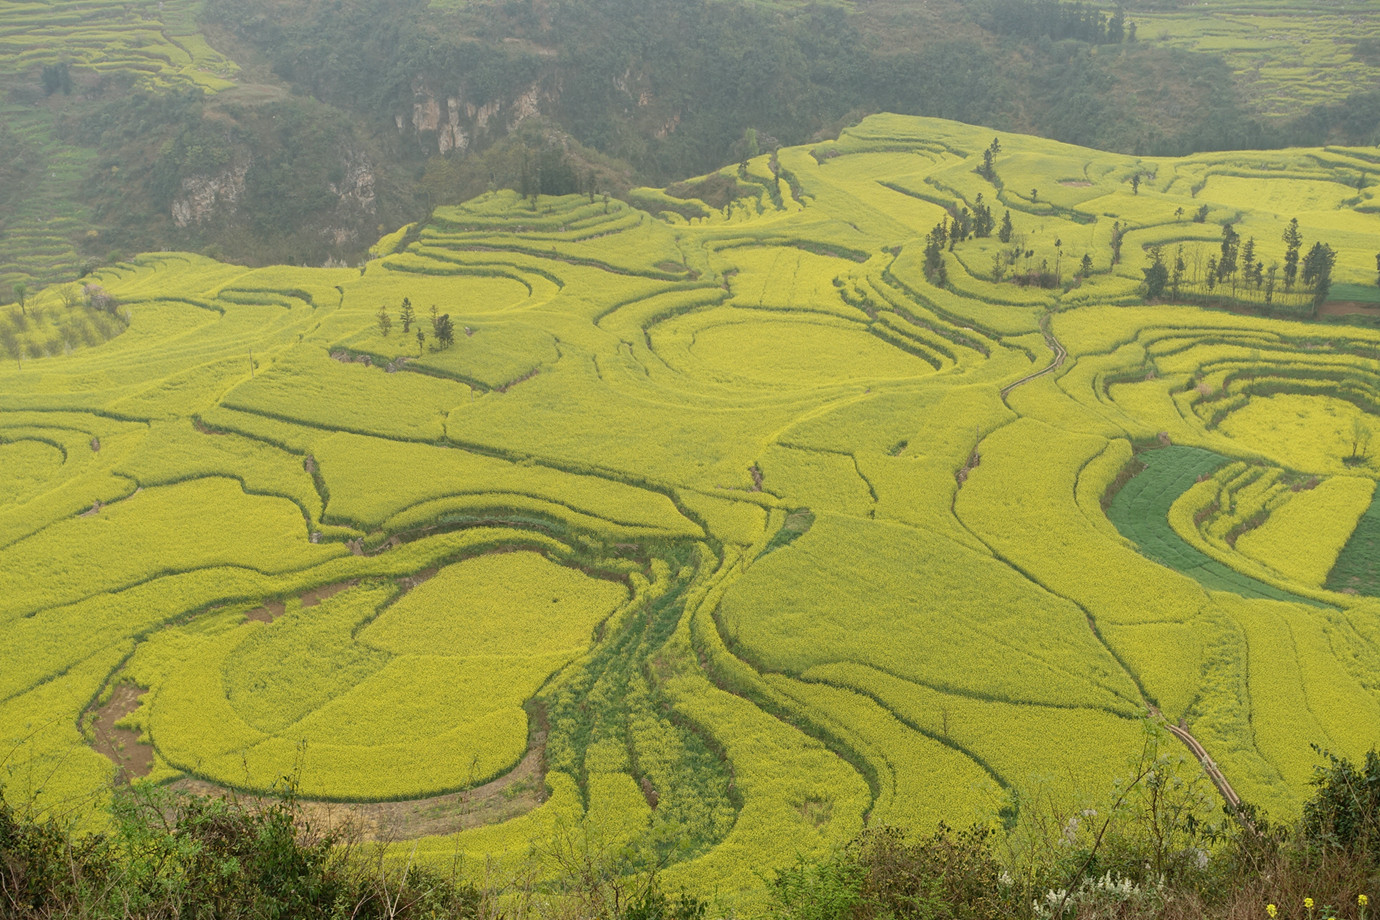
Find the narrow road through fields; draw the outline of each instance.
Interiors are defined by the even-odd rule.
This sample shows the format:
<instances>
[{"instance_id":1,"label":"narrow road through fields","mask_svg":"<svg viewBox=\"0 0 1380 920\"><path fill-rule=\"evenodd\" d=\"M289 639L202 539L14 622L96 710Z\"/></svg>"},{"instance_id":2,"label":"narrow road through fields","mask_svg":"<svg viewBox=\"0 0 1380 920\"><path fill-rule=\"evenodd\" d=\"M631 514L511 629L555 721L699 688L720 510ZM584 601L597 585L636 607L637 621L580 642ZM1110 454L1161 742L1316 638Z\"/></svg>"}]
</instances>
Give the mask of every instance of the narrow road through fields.
<instances>
[{"instance_id":1,"label":"narrow road through fields","mask_svg":"<svg viewBox=\"0 0 1380 920\"><path fill-rule=\"evenodd\" d=\"M1166 722L1167 729L1182 741L1201 763L1202 767L1233 811L1237 810L1242 804L1241 800L1225 777L1200 742L1184 727Z\"/></svg>"},{"instance_id":2,"label":"narrow road through fields","mask_svg":"<svg viewBox=\"0 0 1380 920\"><path fill-rule=\"evenodd\" d=\"M1147 700L1143 701L1151 715L1164 723L1169 731L1182 742L1197 759L1233 812L1242 804L1240 798L1202 744L1182 725L1168 722L1158 708ZM1053 373L1063 366L1068 356L1067 351L1052 333L1048 315L1041 321L1041 333L1055 356L1049 365L1010 384L999 392L1004 402L1013 390L1042 376ZM1093 626L1091 618L1088 625Z\"/></svg>"},{"instance_id":3,"label":"narrow road through fields","mask_svg":"<svg viewBox=\"0 0 1380 920\"><path fill-rule=\"evenodd\" d=\"M1018 387L1045 375L1052 373L1062 367L1066 360L1068 355L1067 351L1052 333L1048 315L1041 322L1041 331L1046 342L1054 353L1054 358L1049 365L1010 384L1000 391L1001 398L1004 402L1010 393Z\"/></svg>"}]
</instances>

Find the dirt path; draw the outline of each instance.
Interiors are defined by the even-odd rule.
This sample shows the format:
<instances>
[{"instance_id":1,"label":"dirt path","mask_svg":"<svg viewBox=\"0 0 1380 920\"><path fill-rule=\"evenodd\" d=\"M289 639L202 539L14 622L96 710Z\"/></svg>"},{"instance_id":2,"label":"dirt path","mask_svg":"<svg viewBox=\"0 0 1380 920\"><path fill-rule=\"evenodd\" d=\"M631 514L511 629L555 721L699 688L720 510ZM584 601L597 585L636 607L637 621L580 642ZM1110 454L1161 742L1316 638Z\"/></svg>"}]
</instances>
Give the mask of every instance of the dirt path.
<instances>
[{"instance_id":1,"label":"dirt path","mask_svg":"<svg viewBox=\"0 0 1380 920\"><path fill-rule=\"evenodd\" d=\"M358 578L308 590L299 596L300 606L305 609L317 605L322 601L358 584ZM285 614L286 604L284 600L271 600L245 614L246 619L267 623L271 623ZM410 585L405 584L403 588L408 589ZM401 583L409 580L402 579Z\"/></svg>"},{"instance_id":2,"label":"dirt path","mask_svg":"<svg viewBox=\"0 0 1380 920\"><path fill-rule=\"evenodd\" d=\"M1380 304L1355 301L1330 301L1324 303L1317 312L1319 316L1335 316L1342 317L1355 315L1372 316L1380 316Z\"/></svg>"},{"instance_id":3,"label":"dirt path","mask_svg":"<svg viewBox=\"0 0 1380 920\"><path fill-rule=\"evenodd\" d=\"M1041 322L1041 331L1046 342L1054 353L1054 357L1051 363L1043 369L1028 375L1007 386L1000 391L1001 398L1004 402L1011 392L1018 387L1040 377L1054 372L1063 366L1067 358L1067 351L1053 335L1050 326L1048 318Z\"/></svg>"},{"instance_id":4,"label":"dirt path","mask_svg":"<svg viewBox=\"0 0 1380 920\"><path fill-rule=\"evenodd\" d=\"M137 709L144 690L130 683L120 683L114 689L109 701L93 710L94 715L92 747L112 761L118 768L118 782L126 784L133 778L148 776L152 770L154 753L151 746L139 742L140 733L132 729L116 727L114 723Z\"/></svg>"},{"instance_id":5,"label":"dirt path","mask_svg":"<svg viewBox=\"0 0 1380 920\"><path fill-rule=\"evenodd\" d=\"M1168 730L1183 743L1197 759L1224 799L1233 811L1240 807L1241 800L1219 768L1203 746L1184 725L1169 723L1163 716L1159 709L1147 700L1145 704L1152 716L1164 722ZM1000 395L1004 401L1015 388L1060 369L1067 359L1067 351L1053 335L1047 318L1041 324L1041 331L1047 343L1054 352L1054 359L1046 368L1026 376L1002 389Z\"/></svg>"},{"instance_id":6,"label":"dirt path","mask_svg":"<svg viewBox=\"0 0 1380 920\"><path fill-rule=\"evenodd\" d=\"M366 841L392 841L413 839L430 835L442 835L511 819L534 809L545 801L544 767L545 731L533 731L526 756L512 771L490 782L466 791L412 800L369 803L337 803L299 799L297 805L300 815L316 827L349 831ZM221 796L228 792L223 787L202 780L184 779L171 784L173 789L198 795ZM275 801L266 797L239 795L240 802L257 803Z\"/></svg>"},{"instance_id":7,"label":"dirt path","mask_svg":"<svg viewBox=\"0 0 1380 920\"><path fill-rule=\"evenodd\" d=\"M1166 722L1167 729L1183 742L1199 761L1205 771L1233 811L1237 810L1242 804L1241 800L1201 743L1184 727L1184 726Z\"/></svg>"}]
</instances>

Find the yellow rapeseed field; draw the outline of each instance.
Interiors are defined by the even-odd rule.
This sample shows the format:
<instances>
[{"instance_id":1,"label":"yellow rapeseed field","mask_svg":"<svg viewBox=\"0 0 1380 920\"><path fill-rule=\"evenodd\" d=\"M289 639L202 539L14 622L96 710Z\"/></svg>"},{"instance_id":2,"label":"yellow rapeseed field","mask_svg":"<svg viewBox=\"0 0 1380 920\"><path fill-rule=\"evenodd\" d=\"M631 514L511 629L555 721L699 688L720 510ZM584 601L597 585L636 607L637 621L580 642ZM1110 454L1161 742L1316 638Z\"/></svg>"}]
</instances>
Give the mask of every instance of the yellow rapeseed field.
<instances>
[{"instance_id":1,"label":"yellow rapeseed field","mask_svg":"<svg viewBox=\"0 0 1380 920\"><path fill-rule=\"evenodd\" d=\"M994 132L939 120L877 115L829 140L723 169L752 192L721 209L638 189L627 202L493 192L385 235L361 268L240 267L181 252L144 255L93 275L123 310L109 340L0 364L0 785L97 827L116 772L92 725L114 717L141 758L134 782L201 783L343 803L407 800L443 816L451 792L504 803L398 843L400 857L513 867L533 846L584 833L666 863L663 877L750 912L770 871L843 844L870 820L926 831L942 820L1020 830L1037 796L1082 802L1110 788L1141 748L1143 719L1182 722L1243 796L1274 813L1298 804L1316 761L1310 743L1354 757L1380 740L1380 635L1374 626L1375 485L1380 476L1380 333L1369 321L1311 317L1311 292L1278 289L1279 318L1205 307L1203 271L1229 219L1267 265L1282 258L1285 225L1336 248L1338 284L1373 285L1380 214L1350 192L1362 153L1331 149L1146 160L1001 133L995 183L977 171ZM1148 304L1142 284L1153 256L1185 262L1180 290ZM953 239L955 220L981 205L1013 232ZM1265 287L1242 275L1220 280L1244 305L1265 306ZM215 63L193 48L157 74L202 74ZM140 691L133 711L104 709L122 683Z\"/></svg>"}]
</instances>

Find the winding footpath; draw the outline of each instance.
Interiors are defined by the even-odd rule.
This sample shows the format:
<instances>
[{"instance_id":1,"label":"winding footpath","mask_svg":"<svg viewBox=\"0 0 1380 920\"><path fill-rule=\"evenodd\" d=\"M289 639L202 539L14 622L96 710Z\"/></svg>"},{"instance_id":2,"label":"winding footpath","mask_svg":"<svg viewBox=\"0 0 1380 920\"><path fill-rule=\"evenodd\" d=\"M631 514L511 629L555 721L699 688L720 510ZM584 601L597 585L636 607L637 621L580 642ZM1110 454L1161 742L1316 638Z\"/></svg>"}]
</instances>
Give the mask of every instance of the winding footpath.
<instances>
[{"instance_id":1,"label":"winding footpath","mask_svg":"<svg viewBox=\"0 0 1380 920\"><path fill-rule=\"evenodd\" d=\"M1181 722L1177 724L1171 723L1165 718L1159 708L1148 700L1141 700L1153 718L1165 725L1169 732L1179 739L1197 759L1233 813L1238 813L1242 801L1216 763L1204 747ZM1068 356L1067 350L1051 332L1049 317L1041 321L1041 333L1055 356L1049 365L1010 384L999 392L1004 403L1014 389L1041 377L1055 372L1063 366Z\"/></svg>"},{"instance_id":2,"label":"winding footpath","mask_svg":"<svg viewBox=\"0 0 1380 920\"><path fill-rule=\"evenodd\" d=\"M1068 356L1067 350L1062 345L1054 336L1050 328L1050 322L1048 316L1041 321L1041 331L1046 342L1054 353L1054 358L1049 365L1010 384L999 391L1003 402L1014 389L1038 378L1056 371L1063 366Z\"/></svg>"}]
</instances>

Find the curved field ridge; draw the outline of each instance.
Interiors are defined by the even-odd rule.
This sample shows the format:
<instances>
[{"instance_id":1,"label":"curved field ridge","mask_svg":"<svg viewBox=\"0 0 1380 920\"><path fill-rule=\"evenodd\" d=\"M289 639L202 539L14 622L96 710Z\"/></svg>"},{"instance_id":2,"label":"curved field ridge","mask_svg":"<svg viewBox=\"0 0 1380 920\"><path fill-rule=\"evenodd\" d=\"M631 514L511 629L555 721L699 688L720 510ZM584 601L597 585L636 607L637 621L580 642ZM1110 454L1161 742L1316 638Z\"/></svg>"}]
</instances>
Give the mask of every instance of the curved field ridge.
<instances>
[{"instance_id":1,"label":"curved field ridge","mask_svg":"<svg viewBox=\"0 0 1380 920\"><path fill-rule=\"evenodd\" d=\"M93 277L129 309L129 328L106 343L0 367L0 779L10 793L95 816L116 773L108 738L142 746L149 781L270 794L283 783L369 821L403 814L419 860L465 856L511 867L554 836L585 825L683 885L717 893L728 912L760 905L764 873L844 843L870 820L916 827L975 820L1020 830L1032 801L1082 801L1110 788L1142 749L1143 720L1171 722L1224 790L1279 814L1306 794L1314 741L1353 758L1380 740L1377 446L1347 433L1380 430L1380 331L1304 320L1308 294L1279 288L1274 319L1142 300L1144 255L1153 245L1192 266L1218 250L1224 220L1269 263L1295 210L1305 239L1334 245L1338 285L1371 285L1380 229L1366 150L1286 151L1149 161L1003 135L994 184L977 172L992 132L936 120L875 116L831 141L749 161L745 198L655 216L617 201L488 194L384 241L364 269L246 268L186 253L149 254ZM925 235L981 198L1015 235L961 239L940 251L947 283L927 278ZM465 815L467 794L490 803L502 788L512 801ZM1239 298L1263 303L1264 292L1238 277ZM444 314L455 341L437 349Z\"/></svg>"}]
</instances>

